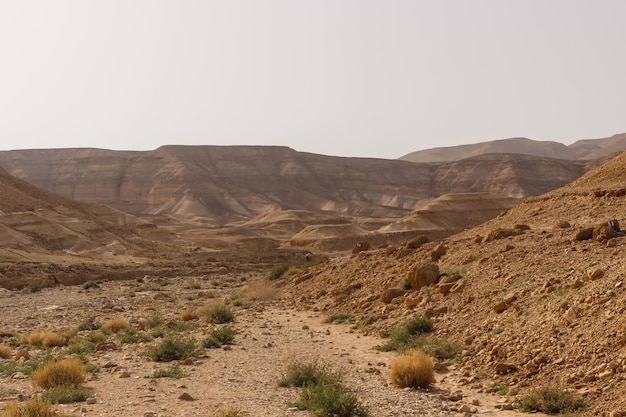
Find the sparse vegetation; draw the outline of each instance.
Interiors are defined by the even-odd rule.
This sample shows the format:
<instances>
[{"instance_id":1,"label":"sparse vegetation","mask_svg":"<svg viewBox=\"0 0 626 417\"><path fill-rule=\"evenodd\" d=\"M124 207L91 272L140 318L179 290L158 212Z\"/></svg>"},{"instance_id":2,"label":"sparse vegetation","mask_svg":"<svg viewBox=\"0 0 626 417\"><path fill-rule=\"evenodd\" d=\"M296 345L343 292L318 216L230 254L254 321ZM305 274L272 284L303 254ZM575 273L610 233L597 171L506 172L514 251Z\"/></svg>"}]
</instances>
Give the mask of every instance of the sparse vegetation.
<instances>
[{"instance_id":1,"label":"sparse vegetation","mask_svg":"<svg viewBox=\"0 0 626 417\"><path fill-rule=\"evenodd\" d=\"M181 321L185 321L196 320L199 318L199 313L195 310L183 310L185 311L181 312L180 319Z\"/></svg>"},{"instance_id":2,"label":"sparse vegetation","mask_svg":"<svg viewBox=\"0 0 626 417\"><path fill-rule=\"evenodd\" d=\"M41 346L50 347L63 346L67 345L69 338L69 334L61 334L53 332L47 332L36 330L28 334L22 335L20 341L29 345L34 346Z\"/></svg>"},{"instance_id":3,"label":"sparse vegetation","mask_svg":"<svg viewBox=\"0 0 626 417\"><path fill-rule=\"evenodd\" d=\"M276 280L282 277L289 269L289 265L285 264L283 264L271 270L268 279L271 280Z\"/></svg>"},{"instance_id":4,"label":"sparse vegetation","mask_svg":"<svg viewBox=\"0 0 626 417\"><path fill-rule=\"evenodd\" d=\"M218 348L226 344L230 344L233 342L235 333L231 328L227 327L223 327L218 329L213 330L207 338L203 340L203 346L206 348Z\"/></svg>"},{"instance_id":5,"label":"sparse vegetation","mask_svg":"<svg viewBox=\"0 0 626 417\"><path fill-rule=\"evenodd\" d=\"M163 369L155 370L152 375L152 378L173 378L177 379L182 378L186 376L183 371L179 366L174 366L167 369Z\"/></svg>"},{"instance_id":6,"label":"sparse vegetation","mask_svg":"<svg viewBox=\"0 0 626 417\"><path fill-rule=\"evenodd\" d=\"M5 409L0 412L0 417L69 417L68 415L62 414L52 410L50 403L38 397L34 397L25 403L21 404L17 402L12 402L7 405Z\"/></svg>"},{"instance_id":7,"label":"sparse vegetation","mask_svg":"<svg viewBox=\"0 0 626 417\"><path fill-rule=\"evenodd\" d=\"M234 407L228 407L217 410L210 415L213 417L244 417L246 414L240 410Z\"/></svg>"},{"instance_id":8,"label":"sparse vegetation","mask_svg":"<svg viewBox=\"0 0 626 417\"><path fill-rule=\"evenodd\" d=\"M393 359L391 363L391 371L390 376L392 383L402 388L409 387L418 387L427 388L434 380L434 365L432 359L420 351L414 350L410 350Z\"/></svg>"},{"instance_id":9,"label":"sparse vegetation","mask_svg":"<svg viewBox=\"0 0 626 417\"><path fill-rule=\"evenodd\" d=\"M358 398L353 394L349 393L340 385L317 383L319 384L307 384L302 389L299 402L292 404L302 410L308 410L313 412L315 416L322 417L328 416L345 417L366 417L370 416L368 409L359 403Z\"/></svg>"},{"instance_id":10,"label":"sparse vegetation","mask_svg":"<svg viewBox=\"0 0 626 417\"><path fill-rule=\"evenodd\" d=\"M51 360L47 361L32 374L32 385L45 389L67 386L80 386L85 380L85 376L86 372L83 364L78 358L67 358L59 361Z\"/></svg>"},{"instance_id":11,"label":"sparse vegetation","mask_svg":"<svg viewBox=\"0 0 626 417\"><path fill-rule=\"evenodd\" d=\"M520 410L526 412L542 412L548 414L575 413L584 410L587 406L584 400L576 396L572 393L555 387L542 387L532 391L530 394L522 398L519 402Z\"/></svg>"},{"instance_id":12,"label":"sparse vegetation","mask_svg":"<svg viewBox=\"0 0 626 417\"><path fill-rule=\"evenodd\" d=\"M94 393L92 389L81 386L58 386L60 387L55 387L48 390L42 394L42 399L51 403L58 404L64 404L82 402L93 396Z\"/></svg>"},{"instance_id":13,"label":"sparse vegetation","mask_svg":"<svg viewBox=\"0 0 626 417\"><path fill-rule=\"evenodd\" d=\"M232 311L223 303L214 303L200 309L200 314L206 317L211 323L220 324L228 323L234 321L234 315Z\"/></svg>"},{"instance_id":14,"label":"sparse vegetation","mask_svg":"<svg viewBox=\"0 0 626 417\"><path fill-rule=\"evenodd\" d=\"M101 288L97 281L88 281L83 284L82 288L86 290Z\"/></svg>"},{"instance_id":15,"label":"sparse vegetation","mask_svg":"<svg viewBox=\"0 0 626 417\"><path fill-rule=\"evenodd\" d=\"M153 339L151 336L132 327L130 327L125 330L117 334L117 338L123 343L130 343L149 342Z\"/></svg>"},{"instance_id":16,"label":"sparse vegetation","mask_svg":"<svg viewBox=\"0 0 626 417\"><path fill-rule=\"evenodd\" d=\"M103 328L114 333L117 333L130 327L130 323L125 319L120 317L115 318L111 319L104 323Z\"/></svg>"},{"instance_id":17,"label":"sparse vegetation","mask_svg":"<svg viewBox=\"0 0 626 417\"><path fill-rule=\"evenodd\" d=\"M12 349L10 346L4 345L0 345L0 358L7 359L9 359L12 355Z\"/></svg>"},{"instance_id":18,"label":"sparse vegetation","mask_svg":"<svg viewBox=\"0 0 626 417\"><path fill-rule=\"evenodd\" d=\"M338 384L341 379L341 373L333 370L325 365L321 365L318 361L304 362L293 360L288 363L286 371L279 380L278 385L284 387L290 386L299 387L303 387L308 384Z\"/></svg>"},{"instance_id":19,"label":"sparse vegetation","mask_svg":"<svg viewBox=\"0 0 626 417\"><path fill-rule=\"evenodd\" d=\"M181 340L170 337L165 339L157 345L149 348L146 353L154 362L169 362L187 358L193 356L196 346L195 340Z\"/></svg>"},{"instance_id":20,"label":"sparse vegetation","mask_svg":"<svg viewBox=\"0 0 626 417\"><path fill-rule=\"evenodd\" d=\"M326 318L323 322L327 324L339 323L350 322L353 320L353 315L346 313L336 313L338 314L333 314Z\"/></svg>"}]
</instances>

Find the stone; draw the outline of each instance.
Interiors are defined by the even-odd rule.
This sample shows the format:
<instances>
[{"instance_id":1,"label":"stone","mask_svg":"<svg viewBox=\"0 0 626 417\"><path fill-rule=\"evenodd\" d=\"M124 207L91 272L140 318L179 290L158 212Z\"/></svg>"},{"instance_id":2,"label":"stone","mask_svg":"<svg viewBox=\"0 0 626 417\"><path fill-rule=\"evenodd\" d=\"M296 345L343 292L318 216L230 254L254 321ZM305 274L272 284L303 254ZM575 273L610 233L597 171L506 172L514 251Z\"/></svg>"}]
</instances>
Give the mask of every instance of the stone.
<instances>
[{"instance_id":1,"label":"stone","mask_svg":"<svg viewBox=\"0 0 626 417\"><path fill-rule=\"evenodd\" d=\"M430 261L423 261L408 274L408 279L413 289L418 290L426 286L438 283L440 273L437 263Z\"/></svg>"},{"instance_id":2,"label":"stone","mask_svg":"<svg viewBox=\"0 0 626 417\"><path fill-rule=\"evenodd\" d=\"M500 301L502 302L499 302L495 305L493 307L494 312L498 314L502 313L503 312L508 308L508 304L504 301Z\"/></svg>"},{"instance_id":3,"label":"stone","mask_svg":"<svg viewBox=\"0 0 626 417\"><path fill-rule=\"evenodd\" d=\"M389 304L393 299L401 296L404 295L405 291L401 289L397 288L391 288L384 291L381 297L381 301L384 303Z\"/></svg>"},{"instance_id":4,"label":"stone","mask_svg":"<svg viewBox=\"0 0 626 417\"><path fill-rule=\"evenodd\" d=\"M578 241L582 241L591 239L593 238L594 228L586 228L578 231L575 235L574 240Z\"/></svg>"},{"instance_id":5,"label":"stone","mask_svg":"<svg viewBox=\"0 0 626 417\"><path fill-rule=\"evenodd\" d=\"M516 364L510 363L504 363L503 362L496 364L495 369L495 371L499 374L506 374L520 370L519 369L519 368Z\"/></svg>"},{"instance_id":6,"label":"stone","mask_svg":"<svg viewBox=\"0 0 626 417\"><path fill-rule=\"evenodd\" d=\"M196 401L196 399L189 394L187 393L182 393L178 398L179 400L186 401Z\"/></svg>"},{"instance_id":7,"label":"stone","mask_svg":"<svg viewBox=\"0 0 626 417\"><path fill-rule=\"evenodd\" d=\"M572 324L576 323L581 316L582 315L582 311L578 307L574 306L571 306L564 314L564 319L570 324Z\"/></svg>"},{"instance_id":8,"label":"stone","mask_svg":"<svg viewBox=\"0 0 626 417\"><path fill-rule=\"evenodd\" d=\"M589 280L595 280L600 278L604 275L604 271L602 269L598 268L593 269L592 267L592 269L588 269L586 273Z\"/></svg>"},{"instance_id":9,"label":"stone","mask_svg":"<svg viewBox=\"0 0 626 417\"><path fill-rule=\"evenodd\" d=\"M432 261L436 261L443 257L447 252L447 250L446 246L442 243L438 245L430 252L430 258Z\"/></svg>"},{"instance_id":10,"label":"stone","mask_svg":"<svg viewBox=\"0 0 626 417\"><path fill-rule=\"evenodd\" d=\"M361 252L367 251L371 249L371 243L366 241L362 241L355 244L352 249L352 256L354 256L360 253Z\"/></svg>"}]
</instances>

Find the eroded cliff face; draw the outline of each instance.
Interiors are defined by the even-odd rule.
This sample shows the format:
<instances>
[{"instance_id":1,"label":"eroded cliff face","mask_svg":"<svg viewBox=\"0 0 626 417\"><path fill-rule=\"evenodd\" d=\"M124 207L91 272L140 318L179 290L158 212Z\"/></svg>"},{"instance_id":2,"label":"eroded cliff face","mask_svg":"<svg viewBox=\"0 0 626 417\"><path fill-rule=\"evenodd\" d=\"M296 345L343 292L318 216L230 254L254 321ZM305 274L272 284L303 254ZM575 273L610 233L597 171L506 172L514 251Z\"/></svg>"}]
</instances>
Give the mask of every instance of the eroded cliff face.
<instances>
[{"instance_id":1,"label":"eroded cliff face","mask_svg":"<svg viewBox=\"0 0 626 417\"><path fill-rule=\"evenodd\" d=\"M418 163L396 160L333 157L299 152L286 147L232 146L165 146L153 151L138 152L91 149L28 150L0 152L0 165L12 174L62 196L80 201L102 203L135 215L175 215L188 218L230 216L248 219L265 212L276 210L308 210L343 215L370 217L398 217L441 195L448 193L483 192L519 197L541 194L575 180L589 168L587 163L523 155L489 155L448 163Z\"/></svg>"}]
</instances>

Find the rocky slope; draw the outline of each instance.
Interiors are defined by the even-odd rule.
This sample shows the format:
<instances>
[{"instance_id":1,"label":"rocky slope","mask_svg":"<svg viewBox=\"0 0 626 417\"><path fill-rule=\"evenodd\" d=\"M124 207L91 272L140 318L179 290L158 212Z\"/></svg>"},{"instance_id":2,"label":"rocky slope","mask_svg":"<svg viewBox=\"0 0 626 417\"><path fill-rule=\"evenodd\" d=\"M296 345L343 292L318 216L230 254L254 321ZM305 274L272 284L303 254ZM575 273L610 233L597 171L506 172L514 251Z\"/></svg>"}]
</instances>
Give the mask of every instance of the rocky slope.
<instances>
[{"instance_id":1,"label":"rocky slope","mask_svg":"<svg viewBox=\"0 0 626 417\"><path fill-rule=\"evenodd\" d=\"M154 216L173 216L187 219L201 217L215 219L222 224L238 219L247 220L269 211L282 210L305 210L352 217L400 217L434 198L447 193L485 192L520 197L541 194L572 181L587 171L592 164L575 161L566 161L519 155L477 157L452 163L431 163L419 164L395 160L332 157L298 152L284 147L166 146L150 152L122 152L92 149L29 150L0 152L0 165L14 175L62 196L80 201L101 203L135 215Z\"/></svg>"},{"instance_id":2,"label":"rocky slope","mask_svg":"<svg viewBox=\"0 0 626 417\"><path fill-rule=\"evenodd\" d=\"M608 138L598 139L579 140L568 146L561 143L549 141L537 141L526 138L512 138L458 146L435 148L412 152L399 159L415 162L433 162L454 161L480 155L492 153L507 154L523 154L551 158L556 158L568 160L588 160L601 158L617 152L626 151L626 132Z\"/></svg>"},{"instance_id":3,"label":"rocky slope","mask_svg":"<svg viewBox=\"0 0 626 417\"><path fill-rule=\"evenodd\" d=\"M284 289L301 307L352 314L362 323L381 329L397 325L416 314L434 318L437 335L461 344L463 383L480 389L496 383L527 390L533 387L555 385L581 394L590 404L589 415L626 411L626 318L625 263L626 239L623 233L613 233L605 227L612 218L626 225L626 156L625 152L567 186L538 197L527 198L522 204L489 222L435 243L416 242L361 252L354 257L336 259L331 263L283 279ZM425 264L437 267L437 283L419 288L420 267ZM407 282L413 285L406 291Z\"/></svg>"}]
</instances>

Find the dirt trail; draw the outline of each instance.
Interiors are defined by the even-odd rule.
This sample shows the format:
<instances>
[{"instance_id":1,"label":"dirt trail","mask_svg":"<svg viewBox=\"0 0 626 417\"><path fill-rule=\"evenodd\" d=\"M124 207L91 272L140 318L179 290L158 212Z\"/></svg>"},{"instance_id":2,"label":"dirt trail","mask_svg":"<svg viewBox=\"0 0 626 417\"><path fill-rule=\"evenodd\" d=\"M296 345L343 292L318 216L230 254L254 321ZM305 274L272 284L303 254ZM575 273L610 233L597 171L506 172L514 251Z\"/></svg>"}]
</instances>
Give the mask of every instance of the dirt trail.
<instances>
[{"instance_id":1,"label":"dirt trail","mask_svg":"<svg viewBox=\"0 0 626 417\"><path fill-rule=\"evenodd\" d=\"M428 391L398 389L389 383L389 364L395 353L379 352L373 349L381 340L344 324L325 324L322 313L294 310L284 301L269 301L235 309L235 322L230 325L236 332L235 343L225 349L209 349L191 364L182 366L185 377L178 379L151 377L155 369L169 369L173 364L154 363L145 356L147 345L142 343L118 344L119 350L88 354L88 361L99 366L102 370L85 384L95 390L95 402L58 406L65 412L84 416L121 417L142 415L149 417L182 416L208 416L214 408L235 407L250 416L308 416L308 412L295 410L287 404L298 399L299 389L278 387L277 383L289 360L316 361L329 364L345 373L344 383L371 411L373 416L453 416L464 403L476 412L508 417L522 415L513 411L496 410L499 396L472 393L468 387L455 384L459 379L455 369L437 375L437 383ZM16 329L19 334L35 328L73 327L87 315L96 314L98 321L114 316L123 316L132 320L163 308L163 315L177 316L181 310L197 303L188 299L196 290L185 289L184 281L172 280L166 291L170 301L155 303L156 293L146 291L127 296L136 283L104 283L98 291L86 292L79 287L66 287L47 289L35 294L5 293L0 300L3 316L3 327ZM5 401L21 396L28 398L34 393L29 380L0 374L0 400ZM181 335L201 340L213 326L199 322L197 327ZM102 313L97 309L105 295L113 309ZM463 396L460 401L450 401L450 393L461 390ZM30 349L34 356L43 354L34 349Z\"/></svg>"}]
</instances>

